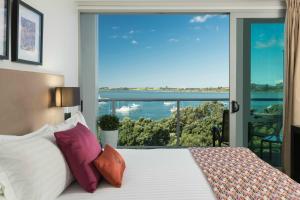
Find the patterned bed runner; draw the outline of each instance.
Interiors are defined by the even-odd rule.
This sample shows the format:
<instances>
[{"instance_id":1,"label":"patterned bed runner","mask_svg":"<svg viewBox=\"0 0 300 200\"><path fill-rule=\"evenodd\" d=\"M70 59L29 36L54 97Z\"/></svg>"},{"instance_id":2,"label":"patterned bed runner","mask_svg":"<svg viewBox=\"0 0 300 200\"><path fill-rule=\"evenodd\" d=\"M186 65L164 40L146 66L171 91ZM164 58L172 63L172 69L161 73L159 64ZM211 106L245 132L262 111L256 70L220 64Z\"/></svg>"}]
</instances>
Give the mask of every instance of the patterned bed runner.
<instances>
[{"instance_id":1,"label":"patterned bed runner","mask_svg":"<svg viewBox=\"0 0 300 200\"><path fill-rule=\"evenodd\" d=\"M244 148L239 148L223 147L221 148L191 148L190 151L196 162L202 170L205 175L215 194L217 199L224 200L259 200L261 199L266 200L270 199L279 200L283 199L290 200L300 200L300 185L286 175L260 159L248 149Z\"/></svg>"}]
</instances>

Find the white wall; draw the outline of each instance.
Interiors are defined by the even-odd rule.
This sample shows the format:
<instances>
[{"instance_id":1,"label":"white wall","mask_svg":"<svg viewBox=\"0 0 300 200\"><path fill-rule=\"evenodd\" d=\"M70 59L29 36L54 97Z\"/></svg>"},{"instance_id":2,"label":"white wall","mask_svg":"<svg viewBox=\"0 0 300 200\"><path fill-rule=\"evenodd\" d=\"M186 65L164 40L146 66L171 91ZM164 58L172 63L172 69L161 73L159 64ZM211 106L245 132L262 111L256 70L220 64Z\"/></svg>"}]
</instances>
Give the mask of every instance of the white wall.
<instances>
[{"instance_id":1,"label":"white wall","mask_svg":"<svg viewBox=\"0 0 300 200\"><path fill-rule=\"evenodd\" d=\"M5 68L28 71L35 71L49 73L61 74L65 76L65 86L78 86L78 12L74 0L22 0L44 14L44 38L43 61L43 65L41 66L28 65L12 62L9 60L0 61L0 68Z\"/></svg>"},{"instance_id":2,"label":"white wall","mask_svg":"<svg viewBox=\"0 0 300 200\"><path fill-rule=\"evenodd\" d=\"M94 13L99 11L104 12L118 11L121 12L168 12L208 12L228 12L237 11L256 10L262 12L269 10L277 10L285 8L285 0L76 0L79 10L85 12L90 12Z\"/></svg>"}]
</instances>

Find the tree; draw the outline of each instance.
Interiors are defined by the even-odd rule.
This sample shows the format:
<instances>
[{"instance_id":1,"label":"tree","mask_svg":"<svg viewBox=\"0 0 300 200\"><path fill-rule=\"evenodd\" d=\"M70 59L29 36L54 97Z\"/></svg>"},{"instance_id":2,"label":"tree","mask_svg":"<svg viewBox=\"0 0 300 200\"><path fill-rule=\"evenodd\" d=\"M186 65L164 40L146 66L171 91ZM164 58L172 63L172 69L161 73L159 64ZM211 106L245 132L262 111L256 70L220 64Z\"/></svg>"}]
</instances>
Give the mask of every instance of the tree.
<instances>
[{"instance_id":1,"label":"tree","mask_svg":"<svg viewBox=\"0 0 300 200\"><path fill-rule=\"evenodd\" d=\"M212 135L211 130L214 125L221 125L223 112L226 107L221 102L209 102L207 103L203 103L196 107L185 107L180 110L180 125L179 144L182 146L212 146ZM142 118L136 121L126 118L122 121L119 130L120 134L119 139L119 145L124 146L175 146L177 143L177 138L176 131L177 123L176 112L173 112L170 117L158 121ZM270 123L257 124L253 121L253 127L255 132L261 133L266 135L270 134L274 134L281 124L278 117L275 119L276 116L282 116L282 105L272 105L263 111L269 115L273 121ZM260 142L255 140L254 143Z\"/></svg>"},{"instance_id":2,"label":"tree","mask_svg":"<svg viewBox=\"0 0 300 200\"><path fill-rule=\"evenodd\" d=\"M149 119L141 118L136 121L130 120L128 117L121 122L119 141L119 145L130 146L171 146L176 145L177 141L176 131L177 121L176 114L175 112L168 118L156 121ZM210 146L212 143L212 137L211 132L212 126L221 123L222 119L222 113L225 108L222 103L214 102L202 104L195 108L191 107L187 107L180 110L180 128L181 132L179 136L180 138L180 145L185 146Z\"/></svg>"},{"instance_id":3,"label":"tree","mask_svg":"<svg viewBox=\"0 0 300 200\"><path fill-rule=\"evenodd\" d=\"M119 141L119 145L130 146L166 146L168 143L170 139L169 129L165 127L159 122L154 121L149 119L140 118L139 120L135 121L134 121L127 118L125 119L124 119L119 130L120 132Z\"/></svg>"}]
</instances>

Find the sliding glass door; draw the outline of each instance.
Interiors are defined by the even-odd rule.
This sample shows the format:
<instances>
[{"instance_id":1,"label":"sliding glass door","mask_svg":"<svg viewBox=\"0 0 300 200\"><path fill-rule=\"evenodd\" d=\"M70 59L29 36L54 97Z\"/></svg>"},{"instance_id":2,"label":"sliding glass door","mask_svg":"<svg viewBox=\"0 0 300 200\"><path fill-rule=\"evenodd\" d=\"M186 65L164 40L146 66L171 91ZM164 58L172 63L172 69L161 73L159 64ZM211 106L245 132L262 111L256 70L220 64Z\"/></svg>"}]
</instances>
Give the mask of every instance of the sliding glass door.
<instances>
[{"instance_id":1,"label":"sliding glass door","mask_svg":"<svg viewBox=\"0 0 300 200\"><path fill-rule=\"evenodd\" d=\"M273 165L277 166L281 165L282 126L283 124L283 97L284 61L284 19L248 19L244 21L244 85L244 115L246 124L244 128L248 130L248 141L249 148L263 159Z\"/></svg>"}]
</instances>

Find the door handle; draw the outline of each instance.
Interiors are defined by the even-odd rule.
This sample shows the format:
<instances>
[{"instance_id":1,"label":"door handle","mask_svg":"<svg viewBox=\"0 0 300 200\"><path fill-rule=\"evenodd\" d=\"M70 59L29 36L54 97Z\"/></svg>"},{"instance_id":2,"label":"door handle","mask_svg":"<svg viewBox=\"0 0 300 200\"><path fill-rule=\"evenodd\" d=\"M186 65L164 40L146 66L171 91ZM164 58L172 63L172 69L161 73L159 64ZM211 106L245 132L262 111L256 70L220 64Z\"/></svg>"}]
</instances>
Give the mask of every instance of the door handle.
<instances>
[{"instance_id":1,"label":"door handle","mask_svg":"<svg viewBox=\"0 0 300 200\"><path fill-rule=\"evenodd\" d=\"M235 113L239 111L240 110L240 106L237 101L231 101L231 113Z\"/></svg>"}]
</instances>

